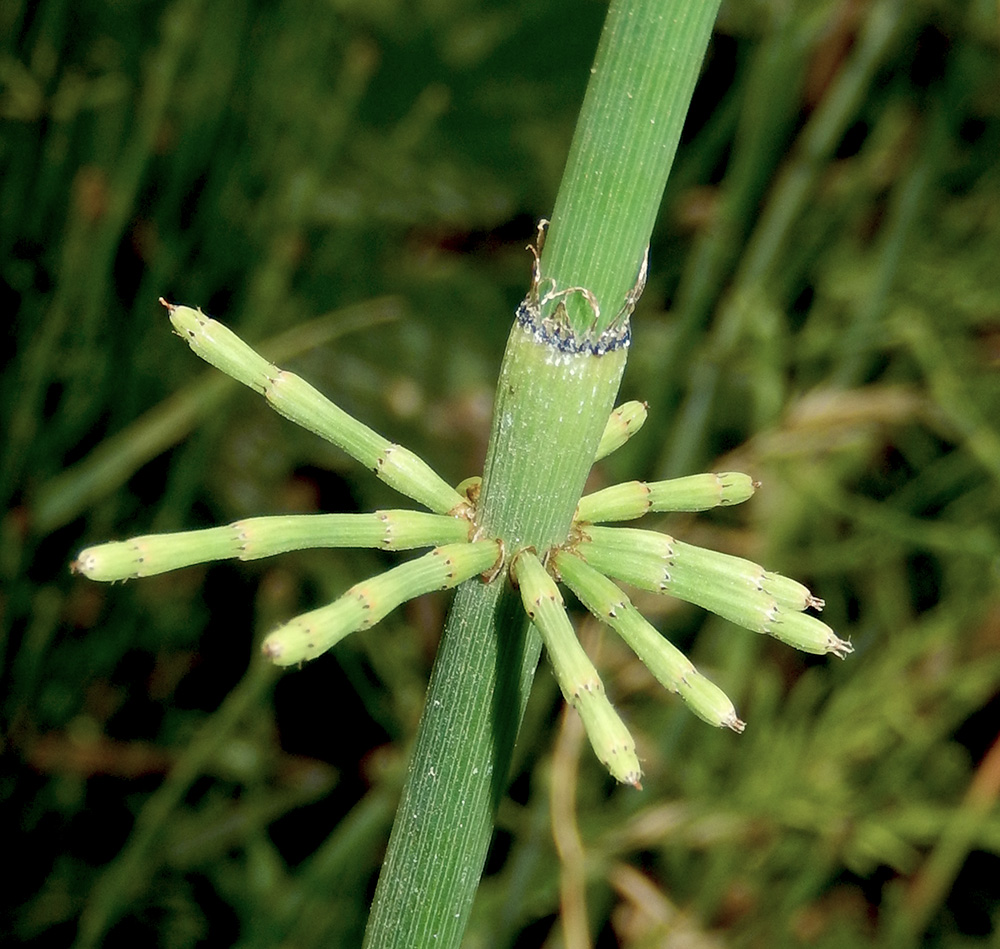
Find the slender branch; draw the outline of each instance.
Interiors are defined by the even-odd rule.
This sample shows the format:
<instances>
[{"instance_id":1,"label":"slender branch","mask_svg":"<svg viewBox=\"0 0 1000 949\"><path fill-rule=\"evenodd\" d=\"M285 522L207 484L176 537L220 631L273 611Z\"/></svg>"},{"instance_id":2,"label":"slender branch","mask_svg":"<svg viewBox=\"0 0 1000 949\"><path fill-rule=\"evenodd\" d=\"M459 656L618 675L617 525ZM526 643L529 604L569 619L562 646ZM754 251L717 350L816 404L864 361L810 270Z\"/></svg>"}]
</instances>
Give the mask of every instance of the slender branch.
<instances>
[{"instance_id":1,"label":"slender branch","mask_svg":"<svg viewBox=\"0 0 1000 949\"><path fill-rule=\"evenodd\" d=\"M73 570L97 581L115 581L155 575L183 567L229 558L252 560L273 556L287 551L321 547L381 548L387 550L401 550L468 541L470 523L462 518L405 510L385 510L362 514L337 514L277 515L247 518L225 526L191 531L138 536L125 541L109 542L84 549L71 566Z\"/></svg>"}]
</instances>

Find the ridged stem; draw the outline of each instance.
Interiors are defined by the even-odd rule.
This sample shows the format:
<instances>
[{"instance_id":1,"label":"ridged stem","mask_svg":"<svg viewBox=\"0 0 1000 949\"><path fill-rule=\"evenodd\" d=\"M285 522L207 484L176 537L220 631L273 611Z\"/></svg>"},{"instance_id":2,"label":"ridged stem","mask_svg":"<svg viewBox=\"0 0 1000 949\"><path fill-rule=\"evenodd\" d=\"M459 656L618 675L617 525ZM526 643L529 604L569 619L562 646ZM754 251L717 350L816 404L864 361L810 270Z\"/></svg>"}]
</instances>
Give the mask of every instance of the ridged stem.
<instances>
[{"instance_id":1,"label":"ridged stem","mask_svg":"<svg viewBox=\"0 0 1000 949\"><path fill-rule=\"evenodd\" d=\"M557 199L542 257L542 274L554 281L556 290L585 285L593 294L602 310L597 332L611 324L625 295L632 287L650 237L699 70L719 6L718 0L622 0L611 4ZM569 316L579 332L586 332L594 316L579 296L566 300Z\"/></svg>"},{"instance_id":2,"label":"ridged stem","mask_svg":"<svg viewBox=\"0 0 1000 949\"><path fill-rule=\"evenodd\" d=\"M616 0L611 8L541 262L541 291L585 287L601 308L604 321L598 322L585 294L563 295L570 321L553 334L554 303L540 313L523 304L508 342L500 377L477 521L486 535L503 539L509 559L519 547L534 546L540 553L565 539L613 402L625 363L622 311L632 295L718 4L717 0ZM505 575L489 583L473 580L459 588L436 661L406 783L366 932L365 947L382 949L423 946L458 949L491 840L494 814L507 782L511 754L541 645ZM603 332L618 317L617 332Z\"/></svg>"},{"instance_id":3,"label":"ridged stem","mask_svg":"<svg viewBox=\"0 0 1000 949\"><path fill-rule=\"evenodd\" d=\"M491 838L494 813L506 786L514 743L540 650L539 636L530 630L520 602L503 572L491 584L476 580L460 587L442 639L408 776L376 895L365 943L366 947L459 946ZM487 536L502 538L508 557L529 545L541 551L564 540L618 389L625 362L624 346L603 355L563 352L519 324L514 326L503 362L480 506L480 527Z\"/></svg>"}]
</instances>

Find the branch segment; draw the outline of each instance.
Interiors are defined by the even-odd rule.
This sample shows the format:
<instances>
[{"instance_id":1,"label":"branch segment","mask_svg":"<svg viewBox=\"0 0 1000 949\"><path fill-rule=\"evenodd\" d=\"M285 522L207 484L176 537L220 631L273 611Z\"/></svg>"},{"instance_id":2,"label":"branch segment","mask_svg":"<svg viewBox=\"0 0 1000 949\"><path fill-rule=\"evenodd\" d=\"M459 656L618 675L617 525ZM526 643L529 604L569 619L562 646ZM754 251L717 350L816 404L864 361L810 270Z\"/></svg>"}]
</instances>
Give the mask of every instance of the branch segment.
<instances>
[{"instance_id":1,"label":"branch segment","mask_svg":"<svg viewBox=\"0 0 1000 949\"><path fill-rule=\"evenodd\" d=\"M316 658L353 632L371 627L405 601L434 590L451 588L493 567L502 555L498 541L485 540L477 542L442 546L419 558L391 569L380 575L355 585L333 603L296 617L267 636L262 646L263 654L278 666L293 665Z\"/></svg>"},{"instance_id":2,"label":"branch segment","mask_svg":"<svg viewBox=\"0 0 1000 949\"><path fill-rule=\"evenodd\" d=\"M641 429L647 419L648 407L645 402L630 401L620 405L613 410L609 418L596 453L594 461L598 461L620 448L634 435Z\"/></svg>"},{"instance_id":3,"label":"branch segment","mask_svg":"<svg viewBox=\"0 0 1000 949\"><path fill-rule=\"evenodd\" d=\"M563 602L556 584L531 550L523 550L516 555L511 565L512 576L518 585L525 610L542 637L558 683L565 699L580 715L596 755L618 781L640 788L641 770L631 735L607 698L602 681L580 644L563 606Z\"/></svg>"},{"instance_id":4,"label":"branch segment","mask_svg":"<svg viewBox=\"0 0 1000 949\"><path fill-rule=\"evenodd\" d=\"M467 502L418 456L408 449L389 441L344 411L299 376L274 366L221 323L190 307L169 304L162 300L177 334L187 341L197 355L265 397L275 411L340 448L371 470L383 481L436 513L443 514L465 506Z\"/></svg>"},{"instance_id":5,"label":"branch segment","mask_svg":"<svg viewBox=\"0 0 1000 949\"><path fill-rule=\"evenodd\" d=\"M200 530L140 536L124 541L112 542L85 548L70 568L94 581L116 581L155 575L191 565L232 558L251 560L299 549L326 547L375 547L392 550L402 550L461 542L468 539L471 523L463 518L404 510L386 510L363 514L280 515L244 519L225 526Z\"/></svg>"},{"instance_id":6,"label":"branch segment","mask_svg":"<svg viewBox=\"0 0 1000 949\"><path fill-rule=\"evenodd\" d=\"M733 704L720 688L702 675L684 654L652 627L615 583L583 561L578 555L565 550L557 550L553 557L553 564L561 578L594 616L614 629L665 688L678 694L699 717L715 727L727 727L739 733L744 730L745 723L738 718Z\"/></svg>"},{"instance_id":7,"label":"branch segment","mask_svg":"<svg viewBox=\"0 0 1000 949\"><path fill-rule=\"evenodd\" d=\"M593 523L636 519L651 512L694 512L741 503L753 495L756 485L748 475L736 472L725 472L693 475L659 482L632 481L614 485L583 497L578 504L575 521Z\"/></svg>"},{"instance_id":8,"label":"branch segment","mask_svg":"<svg viewBox=\"0 0 1000 949\"><path fill-rule=\"evenodd\" d=\"M600 573L651 592L665 593L698 605L750 630L770 635L801 650L818 655L831 653L843 659L853 650L850 644L836 636L830 627L815 617L802 612L806 607L821 608L824 603L795 581L767 571L750 561L683 543L669 536L639 529L603 527L584 525L575 552Z\"/></svg>"}]
</instances>

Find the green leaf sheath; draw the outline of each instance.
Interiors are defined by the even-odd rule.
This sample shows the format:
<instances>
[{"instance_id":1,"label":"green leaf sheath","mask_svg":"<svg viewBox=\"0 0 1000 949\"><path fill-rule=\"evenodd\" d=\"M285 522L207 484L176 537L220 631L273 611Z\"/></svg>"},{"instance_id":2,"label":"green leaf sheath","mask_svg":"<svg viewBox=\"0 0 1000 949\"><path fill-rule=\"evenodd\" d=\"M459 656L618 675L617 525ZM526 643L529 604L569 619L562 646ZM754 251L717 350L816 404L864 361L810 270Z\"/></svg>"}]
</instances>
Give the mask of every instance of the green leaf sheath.
<instances>
[{"instance_id":1,"label":"green leaf sheath","mask_svg":"<svg viewBox=\"0 0 1000 949\"><path fill-rule=\"evenodd\" d=\"M608 699L600 676L580 644L573 626L566 612L557 585L531 550L524 550L517 555L511 565L512 576L517 582L525 609L542 639L560 689L566 701L579 713L585 724L587 735L598 758L618 781L638 787L641 771L633 739Z\"/></svg>"},{"instance_id":2,"label":"green leaf sheath","mask_svg":"<svg viewBox=\"0 0 1000 949\"><path fill-rule=\"evenodd\" d=\"M322 547L364 547L401 550L460 542L468 539L471 523L464 518L404 510L386 510L365 514L281 515L243 519L226 526L201 530L141 536L124 541L106 543L83 550L72 566L73 570L97 581L115 581L150 576L187 566L230 558L249 560L267 557L293 550Z\"/></svg>"},{"instance_id":3,"label":"green leaf sheath","mask_svg":"<svg viewBox=\"0 0 1000 949\"><path fill-rule=\"evenodd\" d=\"M613 350L597 356L588 350L570 353L559 341L540 339L540 332L526 317L513 327L500 374L489 450L483 480L478 523L488 535L502 537L510 555L526 545L541 551L566 540L578 500L602 438L625 365L627 337Z\"/></svg>"},{"instance_id":4,"label":"green leaf sheath","mask_svg":"<svg viewBox=\"0 0 1000 949\"><path fill-rule=\"evenodd\" d=\"M459 946L491 838L495 811L506 787L514 742L540 650L540 639L529 626L520 598L503 575L488 585L476 580L459 587L438 653L404 793L397 814L366 934L366 947ZM502 538L508 558L525 546L544 550L567 539L576 505L608 421L625 363L624 345L598 356L589 351L569 352L520 321L511 332L501 371L477 520L484 536Z\"/></svg>"},{"instance_id":5,"label":"green leaf sheath","mask_svg":"<svg viewBox=\"0 0 1000 949\"><path fill-rule=\"evenodd\" d=\"M465 499L410 450L389 441L344 411L299 376L274 366L221 323L190 307L165 304L175 330L200 357L250 388L262 394L275 411L340 448L364 465L395 489L437 513L444 514L467 505Z\"/></svg>"},{"instance_id":6,"label":"green leaf sheath","mask_svg":"<svg viewBox=\"0 0 1000 949\"><path fill-rule=\"evenodd\" d=\"M641 614L614 582L591 567L577 555L567 550L556 550L552 562L560 577L594 616L614 629L665 688L678 694L701 719L717 727L728 727L737 732L743 732L744 724L738 717L732 702L720 689L702 675L684 654L658 632Z\"/></svg>"},{"instance_id":7,"label":"green leaf sheath","mask_svg":"<svg viewBox=\"0 0 1000 949\"><path fill-rule=\"evenodd\" d=\"M850 644L842 640L821 620L800 611L808 607L818 607L823 604L794 580L764 571L760 566L736 557L682 543L669 536L645 530L581 525L581 543L575 545L574 551L599 572L642 589L671 595L707 609L745 628L770 635L799 649L815 654L832 653L842 658L852 651Z\"/></svg>"}]
</instances>

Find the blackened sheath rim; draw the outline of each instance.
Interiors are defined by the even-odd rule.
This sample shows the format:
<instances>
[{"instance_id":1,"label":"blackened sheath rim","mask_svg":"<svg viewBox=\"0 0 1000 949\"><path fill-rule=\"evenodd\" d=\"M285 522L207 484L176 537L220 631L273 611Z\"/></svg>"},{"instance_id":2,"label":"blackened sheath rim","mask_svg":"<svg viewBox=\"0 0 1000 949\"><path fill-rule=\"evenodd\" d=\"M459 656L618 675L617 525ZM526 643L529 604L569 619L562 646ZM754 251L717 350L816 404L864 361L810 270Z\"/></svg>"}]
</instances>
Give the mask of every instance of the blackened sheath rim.
<instances>
[{"instance_id":1,"label":"blackened sheath rim","mask_svg":"<svg viewBox=\"0 0 1000 949\"><path fill-rule=\"evenodd\" d=\"M631 337L630 323L627 318L617 325L610 328L596 338L589 335L578 336L568 324L540 318L538 307L523 300L516 310L516 323L532 334L539 343L550 345L562 353L600 356L629 346Z\"/></svg>"}]
</instances>

